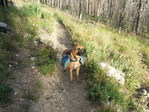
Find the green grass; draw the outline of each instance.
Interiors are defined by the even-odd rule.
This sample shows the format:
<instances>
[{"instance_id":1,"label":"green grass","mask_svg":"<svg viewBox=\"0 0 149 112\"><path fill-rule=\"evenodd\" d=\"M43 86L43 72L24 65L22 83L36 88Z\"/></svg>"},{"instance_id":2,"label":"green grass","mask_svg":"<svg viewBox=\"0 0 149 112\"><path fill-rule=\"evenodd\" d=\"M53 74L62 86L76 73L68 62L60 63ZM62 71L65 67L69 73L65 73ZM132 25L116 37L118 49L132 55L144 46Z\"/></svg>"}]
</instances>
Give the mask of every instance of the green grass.
<instances>
[{"instance_id":1,"label":"green grass","mask_svg":"<svg viewBox=\"0 0 149 112\"><path fill-rule=\"evenodd\" d=\"M87 72L88 76L88 77L90 80L90 87L88 93L88 97L92 99L94 102L94 100L98 101L99 99L99 101L110 102L108 101L113 102L121 106L122 110L125 111L127 104L128 106L127 101L128 95L120 92L121 86L117 85L117 82L113 79L110 78L106 76L106 72L101 69L95 61L91 60L90 62L85 65L85 71Z\"/></svg>"},{"instance_id":2,"label":"green grass","mask_svg":"<svg viewBox=\"0 0 149 112\"><path fill-rule=\"evenodd\" d=\"M11 97L12 89L7 83L7 81L9 77L10 72L8 64L10 60L11 62L13 55L12 51L13 52L16 51L16 47L11 38L8 36L0 32L0 41L1 39L0 44L0 103L7 103L11 101ZM0 21L5 22L9 21L8 20L8 17L7 19L4 11L0 5L0 15L3 15L0 17Z\"/></svg>"},{"instance_id":3,"label":"green grass","mask_svg":"<svg viewBox=\"0 0 149 112\"><path fill-rule=\"evenodd\" d=\"M86 70L91 70L91 72L87 72L89 78L91 82L92 82L89 90L88 95L91 99L98 99L104 101L112 101L116 104L120 105L122 110L125 111L135 105L130 105L130 101L126 99L133 98L133 94L135 94L135 89L139 88L141 86L143 79L146 69L141 66L143 66L141 61L140 60L140 56L139 54L143 52L144 64L148 65L149 48L149 44L142 38L129 34L125 32L118 33L118 31L116 30L98 23L94 27L87 24L85 19L80 22L79 20L65 12L55 11L55 17L65 25L65 26L72 36L73 43L74 42L75 42L83 44L86 48L86 53L90 60L95 60L90 62L85 66ZM124 72L126 76L126 82L124 86L125 87L119 87L119 86L116 82L112 80L108 80L100 69L100 68L96 67L100 62L104 62L115 67L116 68ZM122 89L127 90L128 92L124 94L119 91ZM135 100L133 100L133 104L136 104ZM106 81L103 79L107 79Z\"/></svg>"},{"instance_id":4,"label":"green grass","mask_svg":"<svg viewBox=\"0 0 149 112\"><path fill-rule=\"evenodd\" d=\"M101 105L98 112L117 112L118 110L118 106L117 108L114 104L110 104L108 105L104 106L106 105Z\"/></svg>"},{"instance_id":5,"label":"green grass","mask_svg":"<svg viewBox=\"0 0 149 112\"><path fill-rule=\"evenodd\" d=\"M0 103L6 103L10 101L11 99L12 88L7 84L7 81L9 81L9 76L10 72L9 67L9 60L10 62L13 58L13 54L15 54L19 48L20 47L28 48L30 45L30 48L33 47L35 48L34 43L33 45L36 36L37 36L39 29L42 28L46 30L50 33L53 31L53 24L54 24L51 13L48 13L48 12L45 7L42 6L34 3L34 4L27 3L27 4L22 7L18 8L20 9L16 9L13 7L9 7L6 9L2 9L4 8L0 7L0 17L0 21L7 23L9 25L11 34L9 35L7 35L0 33L0 72ZM39 65L43 66L38 68L42 71L42 72L46 74L50 72L53 72L55 64L55 63L52 56L50 55L52 57L46 57L48 58L44 61L48 61L45 66L45 63ZM33 100L37 100L39 96L31 92L25 95L27 99ZM35 87L32 89L35 91L39 90L41 87L41 83L42 82L38 81L35 83ZM27 112L27 110L21 107L18 111L23 112ZM38 48L34 49L39 53ZM49 67L53 68L49 70ZM44 18L40 17L43 15ZM20 2L20 1L18 2L23 3L25 2ZM42 49L42 45L40 48Z\"/></svg>"},{"instance_id":6,"label":"green grass","mask_svg":"<svg viewBox=\"0 0 149 112\"><path fill-rule=\"evenodd\" d=\"M45 45L40 48L39 49L36 55L36 59L35 62L36 64L44 75L46 75L51 74L55 72L56 59L55 56L56 56L54 50L52 48Z\"/></svg>"},{"instance_id":7,"label":"green grass","mask_svg":"<svg viewBox=\"0 0 149 112\"><path fill-rule=\"evenodd\" d=\"M14 112L29 112L29 105L27 104L23 104L19 106L21 107L19 108Z\"/></svg>"},{"instance_id":8,"label":"green grass","mask_svg":"<svg viewBox=\"0 0 149 112\"><path fill-rule=\"evenodd\" d=\"M42 82L39 80L38 79L35 83L34 87L34 91L36 91L40 89L41 89L42 85Z\"/></svg>"},{"instance_id":9,"label":"green grass","mask_svg":"<svg viewBox=\"0 0 149 112\"><path fill-rule=\"evenodd\" d=\"M25 98L29 100L33 100L34 101L39 99L39 95L34 92L29 92L25 94L24 97Z\"/></svg>"},{"instance_id":10,"label":"green grass","mask_svg":"<svg viewBox=\"0 0 149 112\"><path fill-rule=\"evenodd\" d=\"M9 102L11 100L11 96L12 88L9 87L11 86L4 84L0 84L0 102L5 103Z\"/></svg>"},{"instance_id":11,"label":"green grass","mask_svg":"<svg viewBox=\"0 0 149 112\"><path fill-rule=\"evenodd\" d=\"M15 34L13 38L17 38L16 39L22 46L26 46L28 43L31 44L34 42L35 38L38 33L39 29L42 28L46 30L47 32L51 33L53 30L53 24L54 24L51 13L48 13L48 11L45 7L40 5L41 4L35 4L37 3L32 4L28 3L30 4L24 5L18 10L14 10L16 9L10 7L9 9L11 13L12 18L15 20L12 24L12 26L16 29L20 28L20 29L15 31L17 32L16 35ZM44 75L46 75L50 73L53 73L55 69L55 58L54 60L53 55L55 56L53 52L54 52L51 48L47 48L44 46L40 46L40 49L38 49L33 46L29 46L35 49L37 53L36 54L37 56L36 63L39 67L39 68ZM51 54L48 54L49 53Z\"/></svg>"},{"instance_id":12,"label":"green grass","mask_svg":"<svg viewBox=\"0 0 149 112\"><path fill-rule=\"evenodd\" d=\"M25 94L24 95L23 97L29 100L35 101L39 99L40 97L38 93L42 86L42 82L40 80L36 80L33 86L33 89Z\"/></svg>"}]
</instances>

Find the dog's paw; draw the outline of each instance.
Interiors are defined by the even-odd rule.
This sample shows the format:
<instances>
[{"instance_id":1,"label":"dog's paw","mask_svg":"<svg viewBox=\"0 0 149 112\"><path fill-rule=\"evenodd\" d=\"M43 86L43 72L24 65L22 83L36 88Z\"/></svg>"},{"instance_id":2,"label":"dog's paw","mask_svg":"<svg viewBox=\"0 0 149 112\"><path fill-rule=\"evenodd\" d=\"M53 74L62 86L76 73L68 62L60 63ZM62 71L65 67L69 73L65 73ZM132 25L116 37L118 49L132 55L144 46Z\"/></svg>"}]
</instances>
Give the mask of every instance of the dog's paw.
<instances>
[{"instance_id":1,"label":"dog's paw","mask_svg":"<svg viewBox=\"0 0 149 112\"><path fill-rule=\"evenodd\" d=\"M64 72L66 72L65 68L63 71Z\"/></svg>"}]
</instances>

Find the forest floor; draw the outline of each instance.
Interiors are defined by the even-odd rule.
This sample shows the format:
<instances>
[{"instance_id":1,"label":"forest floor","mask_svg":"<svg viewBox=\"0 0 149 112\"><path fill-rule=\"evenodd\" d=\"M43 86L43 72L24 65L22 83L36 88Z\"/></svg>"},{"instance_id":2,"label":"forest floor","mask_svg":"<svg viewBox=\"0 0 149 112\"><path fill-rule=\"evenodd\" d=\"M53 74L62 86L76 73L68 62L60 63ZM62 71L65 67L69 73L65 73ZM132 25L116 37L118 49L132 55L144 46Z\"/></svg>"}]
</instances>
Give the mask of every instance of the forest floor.
<instances>
[{"instance_id":1,"label":"forest floor","mask_svg":"<svg viewBox=\"0 0 149 112\"><path fill-rule=\"evenodd\" d=\"M12 72L13 71L10 76L12 77L9 83L13 89L12 102L9 104L5 104L0 107L1 108L0 112L96 112L96 105L87 98L87 91L88 85L85 77L82 71L80 74L81 82L77 82L76 80L75 73L74 74L74 78L73 83L69 83L69 79L68 70L67 72L63 72L61 67L60 62L62 51L66 48L72 48L71 37L64 27L64 26L57 22L56 22L55 26L54 31L53 33L49 35L45 30L41 29L40 29L38 37L40 38L43 43L48 44L48 45L53 47L53 48L57 53L58 60L57 58L57 60L56 73L46 76L42 75L37 68L31 61L32 57L32 50L28 49L27 47L25 48L20 48L18 52L16 53L14 57L15 61L11 62L16 66L12 67ZM42 85L40 89L37 93L37 94L33 91L35 87L40 85L39 82Z\"/></svg>"}]
</instances>

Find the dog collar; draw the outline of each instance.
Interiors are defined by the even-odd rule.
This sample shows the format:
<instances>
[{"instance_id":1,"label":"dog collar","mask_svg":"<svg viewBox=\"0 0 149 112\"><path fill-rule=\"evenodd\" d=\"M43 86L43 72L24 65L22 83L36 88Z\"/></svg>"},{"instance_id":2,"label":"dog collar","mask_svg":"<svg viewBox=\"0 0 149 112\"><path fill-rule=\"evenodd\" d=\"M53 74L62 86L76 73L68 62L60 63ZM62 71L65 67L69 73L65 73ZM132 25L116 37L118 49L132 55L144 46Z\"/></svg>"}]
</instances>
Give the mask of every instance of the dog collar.
<instances>
[{"instance_id":1,"label":"dog collar","mask_svg":"<svg viewBox=\"0 0 149 112\"><path fill-rule=\"evenodd\" d=\"M75 61L70 58L70 62L77 62L78 60L77 58Z\"/></svg>"}]
</instances>

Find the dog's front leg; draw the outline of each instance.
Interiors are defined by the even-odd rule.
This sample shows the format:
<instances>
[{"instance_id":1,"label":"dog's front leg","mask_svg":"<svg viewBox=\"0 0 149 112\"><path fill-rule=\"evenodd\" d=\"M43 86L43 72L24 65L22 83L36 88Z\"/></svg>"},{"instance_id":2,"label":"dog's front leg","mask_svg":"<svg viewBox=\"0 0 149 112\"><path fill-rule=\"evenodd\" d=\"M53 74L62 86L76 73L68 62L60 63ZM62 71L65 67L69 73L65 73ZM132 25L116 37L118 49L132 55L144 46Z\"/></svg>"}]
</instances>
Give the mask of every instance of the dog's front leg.
<instances>
[{"instance_id":1,"label":"dog's front leg","mask_svg":"<svg viewBox=\"0 0 149 112\"><path fill-rule=\"evenodd\" d=\"M69 73L70 77L70 81L71 83L73 78L72 74L72 70L73 69L69 68Z\"/></svg>"},{"instance_id":2,"label":"dog's front leg","mask_svg":"<svg viewBox=\"0 0 149 112\"><path fill-rule=\"evenodd\" d=\"M76 60L74 55L71 53L70 56L73 61L75 61Z\"/></svg>"},{"instance_id":3,"label":"dog's front leg","mask_svg":"<svg viewBox=\"0 0 149 112\"><path fill-rule=\"evenodd\" d=\"M77 81L79 81L79 75L80 67L77 67L76 70Z\"/></svg>"}]
</instances>

